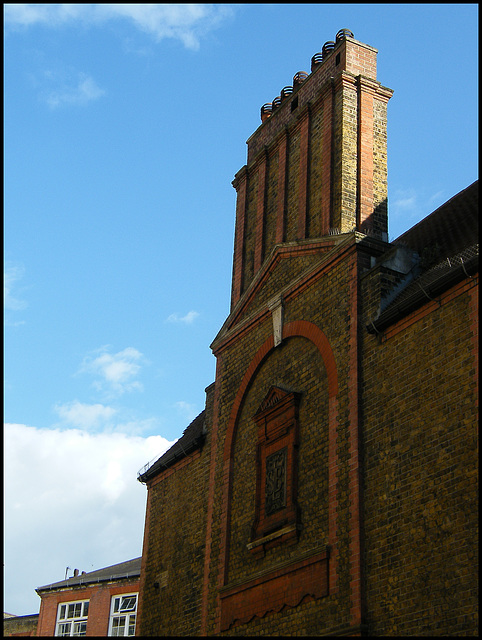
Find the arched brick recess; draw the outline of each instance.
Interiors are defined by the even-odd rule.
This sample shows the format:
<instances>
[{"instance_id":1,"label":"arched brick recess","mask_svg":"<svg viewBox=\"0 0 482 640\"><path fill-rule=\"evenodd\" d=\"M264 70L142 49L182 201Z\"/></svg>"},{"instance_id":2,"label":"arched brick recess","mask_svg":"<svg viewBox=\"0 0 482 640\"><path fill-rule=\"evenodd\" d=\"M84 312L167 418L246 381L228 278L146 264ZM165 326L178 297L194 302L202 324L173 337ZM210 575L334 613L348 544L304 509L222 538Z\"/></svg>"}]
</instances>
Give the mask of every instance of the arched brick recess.
<instances>
[{"instance_id":1,"label":"arched brick recess","mask_svg":"<svg viewBox=\"0 0 482 640\"><path fill-rule=\"evenodd\" d=\"M336 444L338 379L335 359L327 337L319 327L311 322L300 320L288 324L283 327L283 339L294 337L303 337L311 341L317 348L323 360L326 370L328 386L329 416L329 454L328 458L329 488L329 539L332 550L330 558L330 594L336 590L336 512L337 500L336 479L337 465ZM262 364L274 348L273 336L270 336L261 346L248 366L233 403L225 439L223 463L223 492L222 496L223 504L222 512L219 587L224 586L227 576L229 548L230 512L233 465L233 451L238 421L245 397Z\"/></svg>"}]
</instances>

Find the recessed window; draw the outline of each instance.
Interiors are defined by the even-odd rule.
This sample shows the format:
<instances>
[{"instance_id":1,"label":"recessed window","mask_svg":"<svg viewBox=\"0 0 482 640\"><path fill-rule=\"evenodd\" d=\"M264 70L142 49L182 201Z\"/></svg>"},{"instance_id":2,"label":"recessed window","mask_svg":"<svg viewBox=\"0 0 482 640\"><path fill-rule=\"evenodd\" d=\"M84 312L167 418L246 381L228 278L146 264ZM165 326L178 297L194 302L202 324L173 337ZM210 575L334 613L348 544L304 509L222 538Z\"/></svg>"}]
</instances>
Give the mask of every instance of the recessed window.
<instances>
[{"instance_id":1,"label":"recessed window","mask_svg":"<svg viewBox=\"0 0 482 640\"><path fill-rule=\"evenodd\" d=\"M336 67L340 62L340 54L339 52L336 56L335 63Z\"/></svg>"},{"instance_id":2,"label":"recessed window","mask_svg":"<svg viewBox=\"0 0 482 640\"><path fill-rule=\"evenodd\" d=\"M85 636L89 606L89 600L85 601L79 601L63 603L59 604L58 609L56 629L55 636Z\"/></svg>"},{"instance_id":3,"label":"recessed window","mask_svg":"<svg viewBox=\"0 0 482 640\"><path fill-rule=\"evenodd\" d=\"M256 557L261 557L267 549L280 544L288 543L292 544L297 541L301 525L299 509L297 503L297 486L298 406L300 394L273 385L269 390L253 419L258 426L256 500L255 507L255 516L248 548Z\"/></svg>"},{"instance_id":4,"label":"recessed window","mask_svg":"<svg viewBox=\"0 0 482 640\"><path fill-rule=\"evenodd\" d=\"M109 627L109 636L135 636L136 621L137 601L138 593L115 596L112 598L110 622Z\"/></svg>"},{"instance_id":5,"label":"recessed window","mask_svg":"<svg viewBox=\"0 0 482 640\"><path fill-rule=\"evenodd\" d=\"M293 112L298 106L298 96L296 96L291 102L291 112Z\"/></svg>"}]
</instances>

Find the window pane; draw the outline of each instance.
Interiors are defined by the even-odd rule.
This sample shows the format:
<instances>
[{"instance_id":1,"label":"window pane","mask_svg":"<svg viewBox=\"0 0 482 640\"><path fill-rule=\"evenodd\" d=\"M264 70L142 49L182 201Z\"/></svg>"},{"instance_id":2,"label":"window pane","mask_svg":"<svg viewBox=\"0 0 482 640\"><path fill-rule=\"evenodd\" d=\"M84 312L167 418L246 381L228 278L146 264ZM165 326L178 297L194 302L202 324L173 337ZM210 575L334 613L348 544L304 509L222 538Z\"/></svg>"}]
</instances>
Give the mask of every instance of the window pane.
<instances>
[{"instance_id":1,"label":"window pane","mask_svg":"<svg viewBox=\"0 0 482 640\"><path fill-rule=\"evenodd\" d=\"M114 603L114 612L118 612L119 608L120 598L115 598Z\"/></svg>"},{"instance_id":2,"label":"window pane","mask_svg":"<svg viewBox=\"0 0 482 640\"><path fill-rule=\"evenodd\" d=\"M68 616L66 617L70 618L81 617L82 613L82 604L80 601L79 603L75 603L71 604L68 605Z\"/></svg>"},{"instance_id":3,"label":"window pane","mask_svg":"<svg viewBox=\"0 0 482 640\"><path fill-rule=\"evenodd\" d=\"M66 605L61 605L59 619L64 619L65 617L66 609Z\"/></svg>"},{"instance_id":4,"label":"window pane","mask_svg":"<svg viewBox=\"0 0 482 640\"><path fill-rule=\"evenodd\" d=\"M83 608L83 617L87 617L88 616L89 602L89 601L85 602L84 601Z\"/></svg>"},{"instance_id":5,"label":"window pane","mask_svg":"<svg viewBox=\"0 0 482 640\"><path fill-rule=\"evenodd\" d=\"M70 636L70 633L71 623L62 623L58 625L58 630L57 635L60 636Z\"/></svg>"},{"instance_id":6,"label":"window pane","mask_svg":"<svg viewBox=\"0 0 482 640\"><path fill-rule=\"evenodd\" d=\"M128 636L134 636L135 634L136 616L137 615L133 614L129 616Z\"/></svg>"},{"instance_id":7,"label":"window pane","mask_svg":"<svg viewBox=\"0 0 482 640\"><path fill-rule=\"evenodd\" d=\"M81 622L77 623L74 623L73 634L71 635L76 636L82 636L86 635L86 622Z\"/></svg>"},{"instance_id":8,"label":"window pane","mask_svg":"<svg viewBox=\"0 0 482 640\"><path fill-rule=\"evenodd\" d=\"M136 606L136 596L128 596L130 597L126 597L122 598L121 612L122 611L128 611L135 610Z\"/></svg>"},{"instance_id":9,"label":"window pane","mask_svg":"<svg viewBox=\"0 0 482 640\"><path fill-rule=\"evenodd\" d=\"M113 618L112 625L112 635L117 636L124 636L125 634L125 624L126 620L125 616L120 616L122 617L117 617Z\"/></svg>"}]
</instances>

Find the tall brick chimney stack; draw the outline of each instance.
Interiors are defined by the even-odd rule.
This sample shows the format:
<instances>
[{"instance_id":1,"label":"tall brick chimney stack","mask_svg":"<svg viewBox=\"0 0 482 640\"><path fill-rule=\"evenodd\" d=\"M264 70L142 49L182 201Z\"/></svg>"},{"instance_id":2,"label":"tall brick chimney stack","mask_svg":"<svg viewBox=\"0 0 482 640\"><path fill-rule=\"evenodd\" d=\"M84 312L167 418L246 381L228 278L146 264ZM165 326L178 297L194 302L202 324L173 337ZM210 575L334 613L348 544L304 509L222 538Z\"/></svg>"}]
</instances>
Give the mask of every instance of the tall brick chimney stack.
<instances>
[{"instance_id":1,"label":"tall brick chimney stack","mask_svg":"<svg viewBox=\"0 0 482 640\"><path fill-rule=\"evenodd\" d=\"M261 108L261 125L248 140L247 164L236 174L233 184L237 192L236 221L231 308L235 305L260 269L265 259L277 244L308 241L334 233L361 232L383 240L388 240L387 195L387 165L386 106L393 92L379 83L376 78L376 49L355 40L350 30L342 29L337 33L335 41L325 42L321 53L316 53L311 59L311 73L300 71L294 75L292 85L284 87L275 99Z\"/></svg>"}]
</instances>

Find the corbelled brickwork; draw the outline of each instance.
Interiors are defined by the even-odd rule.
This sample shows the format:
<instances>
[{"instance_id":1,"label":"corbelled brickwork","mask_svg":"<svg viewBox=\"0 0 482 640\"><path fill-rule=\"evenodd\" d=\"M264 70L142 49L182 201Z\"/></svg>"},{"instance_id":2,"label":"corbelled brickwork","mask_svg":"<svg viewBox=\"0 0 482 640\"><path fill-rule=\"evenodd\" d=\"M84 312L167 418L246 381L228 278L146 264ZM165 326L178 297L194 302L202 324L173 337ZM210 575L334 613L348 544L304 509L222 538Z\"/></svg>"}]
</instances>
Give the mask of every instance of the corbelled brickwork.
<instances>
[{"instance_id":1,"label":"corbelled brickwork","mask_svg":"<svg viewBox=\"0 0 482 640\"><path fill-rule=\"evenodd\" d=\"M342 232L359 230L387 240L386 123L386 104L393 93L376 81L376 50L345 36L338 41L331 55L295 88L294 92L282 101L273 114L248 141L248 164L237 176L233 184L238 192L238 202L232 300L234 305L259 270L264 258L277 243L320 237L329 233L332 228Z\"/></svg>"},{"instance_id":2,"label":"corbelled brickwork","mask_svg":"<svg viewBox=\"0 0 482 640\"><path fill-rule=\"evenodd\" d=\"M392 245L387 242L386 108L392 92L376 80L376 50L357 41L344 29L313 58L311 74L297 73L272 104L262 106L262 124L248 141L248 164L238 172L233 183L237 193L231 312L211 346L217 361L215 383L208 388L206 410L188 427L179 442L140 477L148 489L138 631L139 635L469 635L477 633L476 490L477 329L478 253L474 240L477 217L477 185L473 185L431 217L430 223ZM458 233L447 233L439 220L449 220Z\"/></svg>"}]
</instances>

